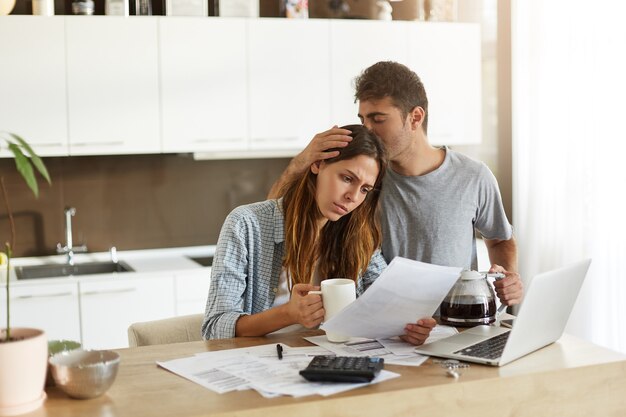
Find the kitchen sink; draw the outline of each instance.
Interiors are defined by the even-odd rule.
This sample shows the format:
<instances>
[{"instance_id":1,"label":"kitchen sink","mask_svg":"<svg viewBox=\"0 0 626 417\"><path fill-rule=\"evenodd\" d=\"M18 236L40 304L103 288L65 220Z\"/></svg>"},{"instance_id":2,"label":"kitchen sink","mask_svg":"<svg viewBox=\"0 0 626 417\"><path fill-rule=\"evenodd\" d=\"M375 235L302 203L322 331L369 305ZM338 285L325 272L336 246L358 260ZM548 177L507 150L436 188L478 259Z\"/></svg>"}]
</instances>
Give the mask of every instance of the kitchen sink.
<instances>
[{"instance_id":1,"label":"kitchen sink","mask_svg":"<svg viewBox=\"0 0 626 417\"><path fill-rule=\"evenodd\" d=\"M197 263L203 266L207 267L212 266L213 262L213 256L207 256L205 257L188 257L188 258Z\"/></svg>"},{"instance_id":2,"label":"kitchen sink","mask_svg":"<svg viewBox=\"0 0 626 417\"><path fill-rule=\"evenodd\" d=\"M51 264L28 266L15 267L16 275L18 279L28 279L56 277L97 274L103 274L117 272L130 272L134 270L124 262L102 262L82 263L73 265L65 264Z\"/></svg>"}]
</instances>

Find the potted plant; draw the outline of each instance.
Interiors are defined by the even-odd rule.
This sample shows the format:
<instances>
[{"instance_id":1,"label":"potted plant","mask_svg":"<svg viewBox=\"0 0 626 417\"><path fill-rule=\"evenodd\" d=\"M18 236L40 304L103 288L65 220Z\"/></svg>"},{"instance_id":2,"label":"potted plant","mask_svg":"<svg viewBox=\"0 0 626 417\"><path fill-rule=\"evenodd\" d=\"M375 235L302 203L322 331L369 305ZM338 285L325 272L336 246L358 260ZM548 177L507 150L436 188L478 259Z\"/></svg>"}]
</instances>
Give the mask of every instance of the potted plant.
<instances>
[{"instance_id":1,"label":"potted plant","mask_svg":"<svg viewBox=\"0 0 626 417\"><path fill-rule=\"evenodd\" d=\"M0 416L16 415L31 411L39 407L45 399L44 385L47 367L47 339L43 330L24 328L10 328L10 261L16 238L15 227L4 177L0 172L0 193L8 214L10 229L9 239L3 245L5 252L0 252L0 258L3 272L6 271L5 277L6 305L7 322L5 328L0 328ZM39 193L36 176L37 171L50 184L50 177L44 164L24 139L13 133L0 132L0 150L5 146L12 153L17 170L33 193L37 198Z\"/></svg>"}]
</instances>

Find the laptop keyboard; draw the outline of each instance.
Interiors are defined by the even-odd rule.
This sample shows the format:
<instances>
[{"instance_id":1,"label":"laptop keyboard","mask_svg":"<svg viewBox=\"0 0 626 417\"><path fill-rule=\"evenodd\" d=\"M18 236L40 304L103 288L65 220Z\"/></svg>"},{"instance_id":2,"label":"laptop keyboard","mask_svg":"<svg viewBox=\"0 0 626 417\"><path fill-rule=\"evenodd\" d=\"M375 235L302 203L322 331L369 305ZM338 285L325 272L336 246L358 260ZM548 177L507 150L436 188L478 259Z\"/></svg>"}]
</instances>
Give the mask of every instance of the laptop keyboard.
<instances>
[{"instance_id":1,"label":"laptop keyboard","mask_svg":"<svg viewBox=\"0 0 626 417\"><path fill-rule=\"evenodd\" d=\"M461 355L489 359L496 359L500 357L503 351L509 336L510 332L504 333L486 340L470 346L453 353Z\"/></svg>"}]
</instances>

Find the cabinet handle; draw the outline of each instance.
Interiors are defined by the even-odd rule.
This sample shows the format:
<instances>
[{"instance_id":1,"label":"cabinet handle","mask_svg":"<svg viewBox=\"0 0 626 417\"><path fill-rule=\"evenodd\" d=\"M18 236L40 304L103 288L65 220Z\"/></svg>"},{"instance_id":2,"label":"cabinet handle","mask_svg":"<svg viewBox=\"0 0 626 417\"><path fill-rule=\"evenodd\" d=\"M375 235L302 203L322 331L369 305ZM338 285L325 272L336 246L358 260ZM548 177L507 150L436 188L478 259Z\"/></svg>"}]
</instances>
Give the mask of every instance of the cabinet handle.
<instances>
[{"instance_id":1,"label":"cabinet handle","mask_svg":"<svg viewBox=\"0 0 626 417\"><path fill-rule=\"evenodd\" d=\"M110 142L82 142L70 143L70 147L75 146L75 147L96 146L117 146L124 145L125 141L114 141Z\"/></svg>"},{"instance_id":2,"label":"cabinet handle","mask_svg":"<svg viewBox=\"0 0 626 417\"><path fill-rule=\"evenodd\" d=\"M93 295L116 294L121 293L125 293L134 292L138 289L134 288L122 288L120 289L110 290L90 291L82 292L81 295L86 295L84 296Z\"/></svg>"},{"instance_id":3,"label":"cabinet handle","mask_svg":"<svg viewBox=\"0 0 626 417\"><path fill-rule=\"evenodd\" d=\"M74 294L71 292L65 292L61 293L46 294L32 295L24 295L15 297L12 299L19 300L27 299L44 298L49 298L60 297L71 296Z\"/></svg>"},{"instance_id":4,"label":"cabinet handle","mask_svg":"<svg viewBox=\"0 0 626 417\"><path fill-rule=\"evenodd\" d=\"M67 146L67 144L59 143L31 143L31 147L46 148L58 147L62 147Z\"/></svg>"},{"instance_id":5,"label":"cabinet handle","mask_svg":"<svg viewBox=\"0 0 626 417\"><path fill-rule=\"evenodd\" d=\"M259 138L252 138L253 142L294 142L298 141L298 137L277 137L279 138L273 137L261 137Z\"/></svg>"},{"instance_id":6,"label":"cabinet handle","mask_svg":"<svg viewBox=\"0 0 626 417\"><path fill-rule=\"evenodd\" d=\"M233 138L202 138L192 139L191 142L194 143L198 143L202 144L203 143L224 142L231 143L235 142L235 143L244 141L244 138L239 137L235 137Z\"/></svg>"}]
</instances>

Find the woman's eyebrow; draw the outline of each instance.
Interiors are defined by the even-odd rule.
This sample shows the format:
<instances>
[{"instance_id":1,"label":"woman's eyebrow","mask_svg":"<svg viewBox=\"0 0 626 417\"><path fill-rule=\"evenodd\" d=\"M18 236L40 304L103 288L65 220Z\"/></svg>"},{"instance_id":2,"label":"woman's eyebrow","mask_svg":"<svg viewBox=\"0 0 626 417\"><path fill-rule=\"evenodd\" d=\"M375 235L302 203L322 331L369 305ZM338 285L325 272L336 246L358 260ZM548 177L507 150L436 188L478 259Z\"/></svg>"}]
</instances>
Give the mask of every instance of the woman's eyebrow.
<instances>
[{"instance_id":1,"label":"woman's eyebrow","mask_svg":"<svg viewBox=\"0 0 626 417\"><path fill-rule=\"evenodd\" d=\"M361 181L361 178L355 173L349 169L346 169L346 171L358 181ZM373 188L373 185L369 184L364 184L364 186L371 187Z\"/></svg>"}]
</instances>

